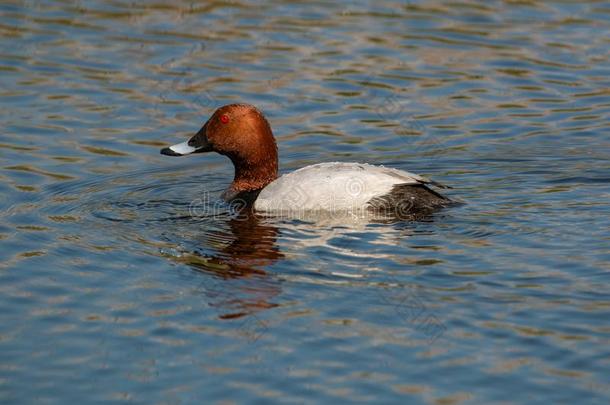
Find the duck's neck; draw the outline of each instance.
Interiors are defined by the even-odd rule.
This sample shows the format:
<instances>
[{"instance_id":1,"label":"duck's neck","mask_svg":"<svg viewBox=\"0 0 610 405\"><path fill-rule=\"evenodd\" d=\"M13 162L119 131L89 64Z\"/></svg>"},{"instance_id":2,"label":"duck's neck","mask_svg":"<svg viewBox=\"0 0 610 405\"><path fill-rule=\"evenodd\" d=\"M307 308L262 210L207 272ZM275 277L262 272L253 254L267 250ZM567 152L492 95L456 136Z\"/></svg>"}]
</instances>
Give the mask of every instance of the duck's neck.
<instances>
[{"instance_id":1,"label":"duck's neck","mask_svg":"<svg viewBox=\"0 0 610 405\"><path fill-rule=\"evenodd\" d=\"M277 153L275 152L263 159L256 161L249 161L235 157L230 156L235 168L235 174L234 179L229 188L223 195L224 200L232 200L236 198L240 195L254 196L254 200L259 192L278 177L278 168Z\"/></svg>"}]
</instances>

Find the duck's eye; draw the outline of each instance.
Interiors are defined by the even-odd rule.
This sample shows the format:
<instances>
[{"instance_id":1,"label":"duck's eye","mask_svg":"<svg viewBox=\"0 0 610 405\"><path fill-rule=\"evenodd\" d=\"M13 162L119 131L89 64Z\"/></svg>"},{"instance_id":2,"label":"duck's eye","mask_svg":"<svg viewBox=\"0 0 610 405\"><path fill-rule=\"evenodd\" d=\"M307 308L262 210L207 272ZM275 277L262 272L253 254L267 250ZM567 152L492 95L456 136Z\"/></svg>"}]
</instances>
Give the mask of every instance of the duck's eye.
<instances>
[{"instance_id":1,"label":"duck's eye","mask_svg":"<svg viewBox=\"0 0 610 405\"><path fill-rule=\"evenodd\" d=\"M227 114L223 114L220 116L220 120L223 124L227 124L230 120L228 115Z\"/></svg>"}]
</instances>

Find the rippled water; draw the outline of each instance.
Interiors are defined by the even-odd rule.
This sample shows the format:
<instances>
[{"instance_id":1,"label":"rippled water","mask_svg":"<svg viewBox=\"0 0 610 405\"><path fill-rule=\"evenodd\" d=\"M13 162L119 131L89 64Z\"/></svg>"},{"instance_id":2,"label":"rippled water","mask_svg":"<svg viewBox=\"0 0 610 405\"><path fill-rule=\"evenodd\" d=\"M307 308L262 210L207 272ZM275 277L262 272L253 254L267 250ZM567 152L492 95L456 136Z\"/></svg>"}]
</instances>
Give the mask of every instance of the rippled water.
<instances>
[{"instance_id":1,"label":"rippled water","mask_svg":"<svg viewBox=\"0 0 610 405\"><path fill-rule=\"evenodd\" d=\"M610 8L606 2L524 1L251 2L247 1L180 2L68 1L2 2L0 22L0 161L0 399L6 403L132 402L157 403L377 401L381 403L610 403L610 125ZM262 108L275 129L283 172L321 161L354 161L382 164L427 175L454 188L448 195L466 202L421 222L374 223L345 219L235 217L217 198L232 177L231 164L221 156L201 155L175 160L159 155L159 147L187 139L217 106L245 101Z\"/></svg>"}]
</instances>

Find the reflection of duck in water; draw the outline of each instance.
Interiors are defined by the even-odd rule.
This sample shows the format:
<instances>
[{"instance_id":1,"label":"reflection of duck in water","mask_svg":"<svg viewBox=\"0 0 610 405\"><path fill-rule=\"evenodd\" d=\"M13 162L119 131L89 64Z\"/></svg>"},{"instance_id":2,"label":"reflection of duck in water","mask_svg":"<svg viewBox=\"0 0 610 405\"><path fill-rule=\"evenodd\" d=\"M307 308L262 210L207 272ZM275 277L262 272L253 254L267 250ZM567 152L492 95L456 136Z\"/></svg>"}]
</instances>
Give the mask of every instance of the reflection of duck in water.
<instances>
[{"instance_id":1,"label":"reflection of duck in water","mask_svg":"<svg viewBox=\"0 0 610 405\"><path fill-rule=\"evenodd\" d=\"M215 260L225 265L228 271L225 274L225 278L248 276L250 274L266 274L257 268L272 264L279 259L283 257L275 243L277 238L278 231L275 227L261 223L261 219L248 210L244 210L237 216L228 221L229 226L234 239L227 245L220 250L218 255Z\"/></svg>"},{"instance_id":2,"label":"reflection of duck in water","mask_svg":"<svg viewBox=\"0 0 610 405\"><path fill-rule=\"evenodd\" d=\"M228 221L233 239L225 246L219 249L217 254L209 257L194 253L181 256L180 261L200 271L205 273L198 289L205 293L212 300L211 305L218 308L222 311L220 318L225 319L236 318L252 314L261 310L278 306L271 302L272 298L279 294L280 288L278 280L269 276L262 268L271 265L283 257L276 244L277 234L277 228L263 224L259 218L246 210ZM225 234L217 236L226 238Z\"/></svg>"},{"instance_id":3,"label":"reflection of duck in water","mask_svg":"<svg viewBox=\"0 0 610 405\"><path fill-rule=\"evenodd\" d=\"M251 105L243 104L233 104L220 107L190 140L161 150L162 155L176 156L214 151L229 157L234 164L235 172L234 181L222 196L228 201L239 199L251 203L258 212L276 212L300 214L307 211L358 211L393 212L402 216L427 212L450 205L454 202L429 187L448 188L422 176L396 169L357 163L322 163L308 166L278 178L278 156L276 143L270 125L261 112Z\"/></svg>"}]
</instances>

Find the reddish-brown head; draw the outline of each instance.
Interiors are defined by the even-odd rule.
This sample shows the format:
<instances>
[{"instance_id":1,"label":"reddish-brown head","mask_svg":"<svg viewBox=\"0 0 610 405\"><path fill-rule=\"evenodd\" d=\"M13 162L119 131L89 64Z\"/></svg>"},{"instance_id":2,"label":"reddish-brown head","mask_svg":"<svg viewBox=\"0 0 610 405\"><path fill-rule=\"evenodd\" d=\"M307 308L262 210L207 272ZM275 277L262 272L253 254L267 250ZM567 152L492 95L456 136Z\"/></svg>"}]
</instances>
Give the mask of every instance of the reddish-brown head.
<instances>
[{"instance_id":1,"label":"reddish-brown head","mask_svg":"<svg viewBox=\"0 0 610 405\"><path fill-rule=\"evenodd\" d=\"M252 105L242 104L232 104L218 108L203 126L189 141L160 150L162 154L173 156L182 156L188 154L214 151L230 158L235 168L235 176L228 194L234 194L259 190L277 178L278 164L277 148L271 128L268 122L261 112Z\"/></svg>"}]
</instances>

